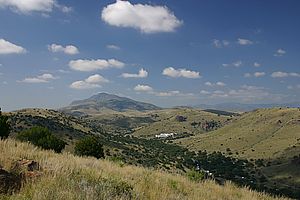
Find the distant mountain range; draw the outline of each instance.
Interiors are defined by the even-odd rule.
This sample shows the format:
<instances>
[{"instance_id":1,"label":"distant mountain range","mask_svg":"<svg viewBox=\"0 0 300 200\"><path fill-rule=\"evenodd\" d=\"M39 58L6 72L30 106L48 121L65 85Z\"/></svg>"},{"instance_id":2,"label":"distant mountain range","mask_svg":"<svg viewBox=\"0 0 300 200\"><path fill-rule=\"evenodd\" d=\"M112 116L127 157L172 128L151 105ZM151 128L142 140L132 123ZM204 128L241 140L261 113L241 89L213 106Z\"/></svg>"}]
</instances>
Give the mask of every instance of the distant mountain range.
<instances>
[{"instance_id":1,"label":"distant mountain range","mask_svg":"<svg viewBox=\"0 0 300 200\"><path fill-rule=\"evenodd\" d=\"M68 106L61 109L59 110L66 112L80 115L84 113L94 113L105 110L110 110L120 112L124 112L129 110L136 111L143 111L156 110L160 109L159 107L152 104L136 101L125 97L121 97L116 95L104 93L99 93L95 95L94 95L87 99L74 101Z\"/></svg>"},{"instance_id":2,"label":"distant mountain range","mask_svg":"<svg viewBox=\"0 0 300 200\"><path fill-rule=\"evenodd\" d=\"M264 108L283 107L288 107L295 108L300 107L300 102L294 102L292 103L274 104L251 104L233 103L224 103L212 105L202 104L197 105L193 106L194 108L209 109L221 110L228 111L233 111L237 112L238 111L242 112L251 111L255 109Z\"/></svg>"}]
</instances>

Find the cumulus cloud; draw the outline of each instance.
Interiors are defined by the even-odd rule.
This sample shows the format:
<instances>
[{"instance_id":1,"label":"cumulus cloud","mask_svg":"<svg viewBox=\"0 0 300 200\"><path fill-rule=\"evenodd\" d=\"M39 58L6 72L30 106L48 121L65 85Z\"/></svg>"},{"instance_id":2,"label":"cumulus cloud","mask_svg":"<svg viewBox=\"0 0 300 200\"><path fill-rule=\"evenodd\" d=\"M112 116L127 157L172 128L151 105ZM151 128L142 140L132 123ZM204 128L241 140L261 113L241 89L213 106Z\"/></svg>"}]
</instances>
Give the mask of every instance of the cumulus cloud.
<instances>
[{"instance_id":1,"label":"cumulus cloud","mask_svg":"<svg viewBox=\"0 0 300 200\"><path fill-rule=\"evenodd\" d=\"M148 72L146 70L142 69L140 69L138 74L123 73L121 76L121 77L126 78L146 78L148 76Z\"/></svg>"},{"instance_id":2,"label":"cumulus cloud","mask_svg":"<svg viewBox=\"0 0 300 200\"><path fill-rule=\"evenodd\" d=\"M113 59L104 60L106 59L89 60L84 60L81 59L77 60L71 60L69 63L69 67L74 70L80 71L84 71L86 72L100 70L112 68L121 68L125 66L125 65L123 62Z\"/></svg>"},{"instance_id":3,"label":"cumulus cloud","mask_svg":"<svg viewBox=\"0 0 300 200\"><path fill-rule=\"evenodd\" d=\"M78 54L79 52L78 48L77 47L72 45L68 45L64 47L62 45L54 44L50 44L52 45L48 45L48 49L49 51L54 53L58 52L62 52L66 54L73 55Z\"/></svg>"},{"instance_id":4,"label":"cumulus cloud","mask_svg":"<svg viewBox=\"0 0 300 200\"><path fill-rule=\"evenodd\" d=\"M229 67L233 66L234 67L238 67L242 66L243 62L242 64L242 61L239 60L232 63L228 64L222 64L223 67Z\"/></svg>"},{"instance_id":5,"label":"cumulus cloud","mask_svg":"<svg viewBox=\"0 0 300 200\"><path fill-rule=\"evenodd\" d=\"M205 82L205 85L210 87L217 86L222 87L226 86L226 84L220 81L216 82L217 83L212 83L208 81L209 82Z\"/></svg>"},{"instance_id":6,"label":"cumulus cloud","mask_svg":"<svg viewBox=\"0 0 300 200\"><path fill-rule=\"evenodd\" d=\"M281 56L285 55L286 53L286 51L282 49L278 49L275 53L274 56L280 57Z\"/></svg>"},{"instance_id":7,"label":"cumulus cloud","mask_svg":"<svg viewBox=\"0 0 300 200\"><path fill-rule=\"evenodd\" d=\"M230 42L226 40L221 40L223 41L216 39L214 39L212 43L214 47L215 45L216 48L220 48L224 47L229 46Z\"/></svg>"},{"instance_id":8,"label":"cumulus cloud","mask_svg":"<svg viewBox=\"0 0 300 200\"><path fill-rule=\"evenodd\" d=\"M177 90L167 91L156 91L151 87L152 86L139 84L135 86L134 89L137 92L142 92L159 97L164 97L181 96L192 96L195 94L191 93L181 93L181 92Z\"/></svg>"},{"instance_id":9,"label":"cumulus cloud","mask_svg":"<svg viewBox=\"0 0 300 200\"><path fill-rule=\"evenodd\" d=\"M177 90L173 91L161 92L157 92L153 93L157 96L162 97L167 97L176 96L182 94L178 91Z\"/></svg>"},{"instance_id":10,"label":"cumulus cloud","mask_svg":"<svg viewBox=\"0 0 300 200\"><path fill-rule=\"evenodd\" d=\"M62 5L58 4L56 0L0 0L0 8L8 8L18 13L27 14L33 12L37 12L48 13L52 11L55 7L59 9L63 12L66 13L71 11L73 9L72 8Z\"/></svg>"},{"instance_id":11,"label":"cumulus cloud","mask_svg":"<svg viewBox=\"0 0 300 200\"><path fill-rule=\"evenodd\" d=\"M151 86L138 84L138 85L134 87L134 90L140 92L149 92L153 91L153 88Z\"/></svg>"},{"instance_id":12,"label":"cumulus cloud","mask_svg":"<svg viewBox=\"0 0 300 200\"><path fill-rule=\"evenodd\" d=\"M205 95L211 94L212 93L206 90L202 90L201 89L200 94Z\"/></svg>"},{"instance_id":13,"label":"cumulus cloud","mask_svg":"<svg viewBox=\"0 0 300 200\"><path fill-rule=\"evenodd\" d=\"M22 47L5 40L4 39L0 39L0 55L3 54L19 54L26 53L26 49ZM1 3L1 0L0 1Z\"/></svg>"},{"instance_id":14,"label":"cumulus cloud","mask_svg":"<svg viewBox=\"0 0 300 200\"><path fill-rule=\"evenodd\" d=\"M266 75L266 73L264 72L255 72L254 75L254 77L261 77Z\"/></svg>"},{"instance_id":15,"label":"cumulus cloud","mask_svg":"<svg viewBox=\"0 0 300 200\"><path fill-rule=\"evenodd\" d=\"M275 78L279 78L292 77L300 77L300 74L299 73L291 72L292 73L278 71L277 72L273 72L271 75L271 77Z\"/></svg>"},{"instance_id":16,"label":"cumulus cloud","mask_svg":"<svg viewBox=\"0 0 300 200\"><path fill-rule=\"evenodd\" d=\"M101 17L103 21L110 25L120 27L129 27L137 29L144 33L170 32L172 32L184 22L178 20L174 14L165 6L155 6L144 4L132 4L128 1L117 0L116 2L105 7L102 11Z\"/></svg>"},{"instance_id":17,"label":"cumulus cloud","mask_svg":"<svg viewBox=\"0 0 300 200\"><path fill-rule=\"evenodd\" d=\"M91 89L98 88L102 87L101 84L109 82L110 81L106 79L102 76L98 74L97 74L90 76L85 80L77 81L73 82L70 86L70 88L75 89Z\"/></svg>"},{"instance_id":18,"label":"cumulus cloud","mask_svg":"<svg viewBox=\"0 0 300 200\"><path fill-rule=\"evenodd\" d=\"M47 73L34 77L29 77L24 79L24 80L18 82L29 83L46 83L52 80L57 79L57 77L54 77L52 74Z\"/></svg>"},{"instance_id":19,"label":"cumulus cloud","mask_svg":"<svg viewBox=\"0 0 300 200\"><path fill-rule=\"evenodd\" d=\"M260 63L256 62L254 62L253 66L256 67L260 67L262 65Z\"/></svg>"},{"instance_id":20,"label":"cumulus cloud","mask_svg":"<svg viewBox=\"0 0 300 200\"><path fill-rule=\"evenodd\" d=\"M276 99L281 98L281 96L277 94L273 94L268 92L264 87L260 87L251 85L243 85L236 89L231 89L227 91L224 91L218 90L210 92L206 91L202 92L202 94L206 94L209 98L214 98L212 99L219 98L229 99L232 101L236 101L252 102L258 100L272 99L272 100Z\"/></svg>"},{"instance_id":21,"label":"cumulus cloud","mask_svg":"<svg viewBox=\"0 0 300 200\"><path fill-rule=\"evenodd\" d=\"M164 69L162 74L170 77L176 78L180 77L189 78L195 79L196 78L200 78L200 73L198 72L185 69L174 69L173 67L169 67Z\"/></svg>"},{"instance_id":22,"label":"cumulus cloud","mask_svg":"<svg viewBox=\"0 0 300 200\"><path fill-rule=\"evenodd\" d=\"M246 39L238 38L237 43L240 45L251 45L254 43L250 40Z\"/></svg>"},{"instance_id":23,"label":"cumulus cloud","mask_svg":"<svg viewBox=\"0 0 300 200\"><path fill-rule=\"evenodd\" d=\"M121 48L119 46L111 44L110 44L106 46L107 49L116 50L120 50Z\"/></svg>"}]
</instances>

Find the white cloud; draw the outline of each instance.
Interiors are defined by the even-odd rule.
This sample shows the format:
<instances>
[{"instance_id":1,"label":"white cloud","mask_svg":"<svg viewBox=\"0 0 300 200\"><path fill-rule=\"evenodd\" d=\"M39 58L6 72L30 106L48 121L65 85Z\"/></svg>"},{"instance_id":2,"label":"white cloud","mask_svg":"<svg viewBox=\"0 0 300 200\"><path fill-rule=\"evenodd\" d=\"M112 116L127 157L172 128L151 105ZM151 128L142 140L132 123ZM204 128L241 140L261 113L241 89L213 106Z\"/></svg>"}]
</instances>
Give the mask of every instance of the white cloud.
<instances>
[{"instance_id":1,"label":"white cloud","mask_svg":"<svg viewBox=\"0 0 300 200\"><path fill-rule=\"evenodd\" d=\"M98 74L94 74L96 75L89 76L85 81L85 82L90 83L105 83L110 82L102 76Z\"/></svg>"},{"instance_id":2,"label":"white cloud","mask_svg":"<svg viewBox=\"0 0 300 200\"><path fill-rule=\"evenodd\" d=\"M167 76L175 78L182 77L187 78L191 78L195 79L196 78L200 78L200 73L195 71L191 71L186 69L177 69L179 70L172 68L174 67L169 67L164 69L162 74Z\"/></svg>"},{"instance_id":3,"label":"white cloud","mask_svg":"<svg viewBox=\"0 0 300 200\"><path fill-rule=\"evenodd\" d=\"M123 73L121 76L121 77L126 78L146 78L148 76L148 72L146 70L142 69L140 69L138 74Z\"/></svg>"},{"instance_id":4,"label":"white cloud","mask_svg":"<svg viewBox=\"0 0 300 200\"><path fill-rule=\"evenodd\" d=\"M292 73L278 71L277 72L273 72L271 75L271 77L275 78L279 78L292 77L300 77L300 74L299 73L291 72Z\"/></svg>"},{"instance_id":5,"label":"white cloud","mask_svg":"<svg viewBox=\"0 0 300 200\"><path fill-rule=\"evenodd\" d=\"M209 82L205 82L205 85L209 86L213 86L213 83Z\"/></svg>"},{"instance_id":6,"label":"white cloud","mask_svg":"<svg viewBox=\"0 0 300 200\"><path fill-rule=\"evenodd\" d=\"M260 63L256 62L254 62L253 66L256 67L260 67L262 65Z\"/></svg>"},{"instance_id":7,"label":"white cloud","mask_svg":"<svg viewBox=\"0 0 300 200\"><path fill-rule=\"evenodd\" d=\"M125 64L124 63L114 59L110 59L106 60L102 59L93 60L84 60L81 59L77 60L71 60L69 63L69 67L74 70L80 71L84 71L86 72L100 70L112 68L121 68L125 66Z\"/></svg>"},{"instance_id":8,"label":"white cloud","mask_svg":"<svg viewBox=\"0 0 300 200\"><path fill-rule=\"evenodd\" d=\"M235 101L252 102L256 100L260 100L271 99L280 98L280 95L274 94L269 93L264 87L261 87L249 85L243 85L236 89L230 89L229 91L225 91L217 90L212 92L208 92L207 95L211 98L217 98L217 99L221 98L230 99L231 101Z\"/></svg>"},{"instance_id":9,"label":"white cloud","mask_svg":"<svg viewBox=\"0 0 300 200\"><path fill-rule=\"evenodd\" d=\"M102 76L98 74L96 74L91 76L90 76L86 79L81 81L77 81L73 82L70 86L70 88L75 89L91 89L98 88L102 87L101 84L110 82Z\"/></svg>"},{"instance_id":10,"label":"white cloud","mask_svg":"<svg viewBox=\"0 0 300 200\"><path fill-rule=\"evenodd\" d=\"M200 94L205 95L211 94L211 92L205 90L201 90L200 93Z\"/></svg>"},{"instance_id":11,"label":"white cloud","mask_svg":"<svg viewBox=\"0 0 300 200\"><path fill-rule=\"evenodd\" d=\"M143 85L139 84L133 88L135 89L133 90L140 92L149 92L153 91L153 88L147 85Z\"/></svg>"},{"instance_id":12,"label":"white cloud","mask_svg":"<svg viewBox=\"0 0 300 200\"><path fill-rule=\"evenodd\" d=\"M261 77L266 75L266 73L264 72L255 72L254 75L256 77Z\"/></svg>"},{"instance_id":13,"label":"white cloud","mask_svg":"<svg viewBox=\"0 0 300 200\"><path fill-rule=\"evenodd\" d=\"M116 45L110 44L111 45L107 45L106 48L113 50L120 50L121 48L120 47Z\"/></svg>"},{"instance_id":14,"label":"white cloud","mask_svg":"<svg viewBox=\"0 0 300 200\"><path fill-rule=\"evenodd\" d=\"M217 82L216 85L222 87L226 86L226 84L222 82Z\"/></svg>"},{"instance_id":15,"label":"white cloud","mask_svg":"<svg viewBox=\"0 0 300 200\"><path fill-rule=\"evenodd\" d=\"M228 46L230 43L230 42L226 40L221 40L223 41L216 39L214 39L212 43L214 47L215 45L216 48L220 48Z\"/></svg>"},{"instance_id":16,"label":"white cloud","mask_svg":"<svg viewBox=\"0 0 300 200\"><path fill-rule=\"evenodd\" d=\"M237 43L240 45L252 45L253 43L251 40L239 38L238 39Z\"/></svg>"},{"instance_id":17,"label":"white cloud","mask_svg":"<svg viewBox=\"0 0 300 200\"><path fill-rule=\"evenodd\" d=\"M219 81L215 83L207 82L205 82L205 85L210 87L217 86L222 87L226 86L226 84L220 81Z\"/></svg>"},{"instance_id":18,"label":"white cloud","mask_svg":"<svg viewBox=\"0 0 300 200\"><path fill-rule=\"evenodd\" d=\"M242 61L237 61L233 63L233 66L238 67L240 67L242 65Z\"/></svg>"},{"instance_id":19,"label":"white cloud","mask_svg":"<svg viewBox=\"0 0 300 200\"><path fill-rule=\"evenodd\" d=\"M242 64L242 61L238 60L239 61L236 61L230 64L222 64L223 67L228 67L233 66L234 67L238 67L242 66L243 62Z\"/></svg>"},{"instance_id":20,"label":"white cloud","mask_svg":"<svg viewBox=\"0 0 300 200\"><path fill-rule=\"evenodd\" d=\"M13 11L18 13L27 14L28 14L32 12L38 12L47 13L52 12L52 11L55 7L61 10L62 12L67 13L73 10L72 9L72 8L62 5L58 4L56 0L0 0L0 8L9 8Z\"/></svg>"},{"instance_id":21,"label":"white cloud","mask_svg":"<svg viewBox=\"0 0 300 200\"><path fill-rule=\"evenodd\" d=\"M46 73L39 76L35 77L29 77L24 79L24 80L18 82L29 83L46 83L50 81L51 80L57 79L57 77L54 77L52 74Z\"/></svg>"},{"instance_id":22,"label":"white cloud","mask_svg":"<svg viewBox=\"0 0 300 200\"><path fill-rule=\"evenodd\" d=\"M155 95L161 97L167 97L176 96L182 94L180 92L176 90L176 91L161 92L156 92Z\"/></svg>"},{"instance_id":23,"label":"white cloud","mask_svg":"<svg viewBox=\"0 0 300 200\"><path fill-rule=\"evenodd\" d=\"M50 45L48 45L48 50L54 53L57 52L62 52L66 54L73 55L78 54L79 52L79 51L77 47L72 45L68 45L64 47L62 45L52 44Z\"/></svg>"},{"instance_id":24,"label":"white cloud","mask_svg":"<svg viewBox=\"0 0 300 200\"><path fill-rule=\"evenodd\" d=\"M22 47L12 43L3 39L0 39L0 55L3 54L19 54L26 53L26 52L25 48ZM1 0L0 1L1 3Z\"/></svg>"},{"instance_id":25,"label":"white cloud","mask_svg":"<svg viewBox=\"0 0 300 200\"><path fill-rule=\"evenodd\" d=\"M144 33L170 32L172 32L184 22L178 20L174 14L165 6L153 6L145 4L146 5L140 4L132 4L128 1L117 0L116 2L105 7L102 11L101 17L103 21L104 21L110 25L120 27L129 27L137 29Z\"/></svg>"},{"instance_id":26,"label":"white cloud","mask_svg":"<svg viewBox=\"0 0 300 200\"><path fill-rule=\"evenodd\" d=\"M279 57L285 55L286 53L286 51L282 49L278 49L274 55L275 56Z\"/></svg>"}]
</instances>

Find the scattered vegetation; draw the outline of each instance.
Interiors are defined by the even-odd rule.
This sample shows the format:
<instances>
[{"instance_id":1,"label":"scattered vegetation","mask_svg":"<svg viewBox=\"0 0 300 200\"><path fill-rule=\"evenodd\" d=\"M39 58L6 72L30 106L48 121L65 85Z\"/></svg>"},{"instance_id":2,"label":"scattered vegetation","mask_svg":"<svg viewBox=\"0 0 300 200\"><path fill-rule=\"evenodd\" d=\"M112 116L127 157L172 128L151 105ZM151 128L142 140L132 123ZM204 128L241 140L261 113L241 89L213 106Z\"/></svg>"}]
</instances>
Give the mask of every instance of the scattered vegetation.
<instances>
[{"instance_id":1,"label":"scattered vegetation","mask_svg":"<svg viewBox=\"0 0 300 200\"><path fill-rule=\"evenodd\" d=\"M27 141L35 145L44 149L54 150L55 152L60 153L64 148L66 144L64 141L58 138L46 128L37 126L19 133L17 136L17 139L21 141Z\"/></svg>"}]
</instances>

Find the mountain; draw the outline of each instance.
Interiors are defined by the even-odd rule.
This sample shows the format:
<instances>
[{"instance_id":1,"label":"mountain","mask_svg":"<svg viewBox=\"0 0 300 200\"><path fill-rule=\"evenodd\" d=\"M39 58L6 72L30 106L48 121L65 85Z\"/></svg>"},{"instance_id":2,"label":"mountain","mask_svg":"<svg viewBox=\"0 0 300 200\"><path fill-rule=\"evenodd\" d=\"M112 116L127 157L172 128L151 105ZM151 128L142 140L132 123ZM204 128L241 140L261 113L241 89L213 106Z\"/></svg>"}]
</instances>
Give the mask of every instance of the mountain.
<instances>
[{"instance_id":1,"label":"mountain","mask_svg":"<svg viewBox=\"0 0 300 200\"><path fill-rule=\"evenodd\" d=\"M101 93L94 95L87 99L74 101L70 104L70 106L60 109L61 111L74 114L77 115L81 115L93 113L99 113L99 111L112 110L110 111L124 112L129 110L134 111L142 111L159 110L160 108L152 104L136 101L125 97L121 97L116 95L104 93Z\"/></svg>"},{"instance_id":2,"label":"mountain","mask_svg":"<svg viewBox=\"0 0 300 200\"><path fill-rule=\"evenodd\" d=\"M201 104L193 106L195 108L208 109L212 109L228 111L242 112L246 112L251 111L257 109L264 108L283 107L288 107L295 108L300 107L300 102L285 103L279 104L250 104L236 103L232 102L234 103L222 103L213 105Z\"/></svg>"}]
</instances>

